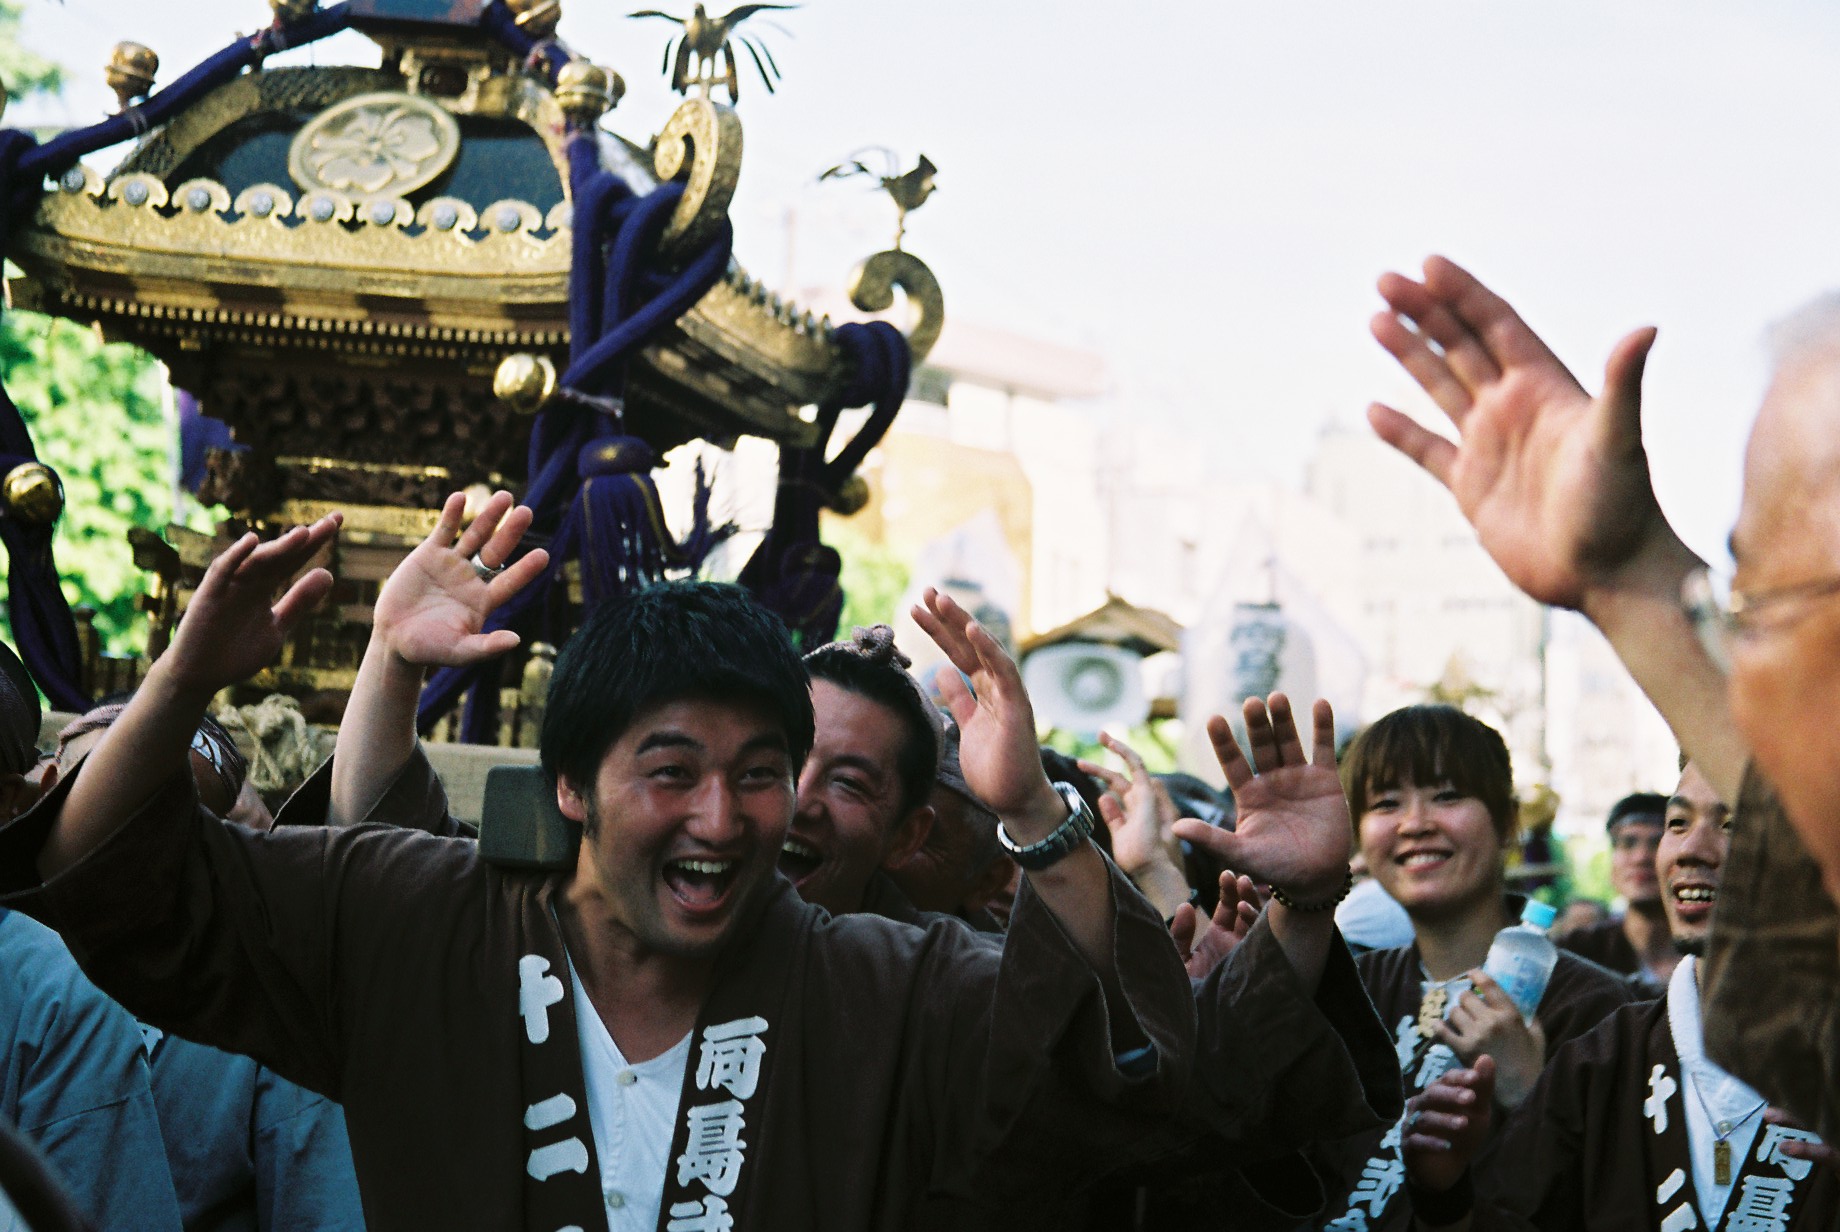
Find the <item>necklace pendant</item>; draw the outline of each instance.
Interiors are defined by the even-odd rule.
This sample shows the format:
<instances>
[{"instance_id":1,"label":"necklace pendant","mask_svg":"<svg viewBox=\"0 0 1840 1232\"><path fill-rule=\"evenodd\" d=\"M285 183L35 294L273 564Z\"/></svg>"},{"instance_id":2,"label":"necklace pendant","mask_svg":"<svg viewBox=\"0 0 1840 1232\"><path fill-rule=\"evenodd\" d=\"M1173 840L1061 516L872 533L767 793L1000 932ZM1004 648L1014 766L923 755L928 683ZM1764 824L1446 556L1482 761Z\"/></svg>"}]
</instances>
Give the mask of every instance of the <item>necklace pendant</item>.
<instances>
[{"instance_id":1,"label":"necklace pendant","mask_svg":"<svg viewBox=\"0 0 1840 1232\"><path fill-rule=\"evenodd\" d=\"M1718 1186L1729 1186L1732 1182L1732 1153L1729 1143L1721 1139L1714 1143L1714 1180Z\"/></svg>"},{"instance_id":2,"label":"necklace pendant","mask_svg":"<svg viewBox=\"0 0 1840 1232\"><path fill-rule=\"evenodd\" d=\"M1426 991L1421 1002L1416 1027L1418 1034L1423 1038L1429 1039L1434 1035L1438 1024L1442 1021L1448 998L1448 990L1440 984Z\"/></svg>"}]
</instances>

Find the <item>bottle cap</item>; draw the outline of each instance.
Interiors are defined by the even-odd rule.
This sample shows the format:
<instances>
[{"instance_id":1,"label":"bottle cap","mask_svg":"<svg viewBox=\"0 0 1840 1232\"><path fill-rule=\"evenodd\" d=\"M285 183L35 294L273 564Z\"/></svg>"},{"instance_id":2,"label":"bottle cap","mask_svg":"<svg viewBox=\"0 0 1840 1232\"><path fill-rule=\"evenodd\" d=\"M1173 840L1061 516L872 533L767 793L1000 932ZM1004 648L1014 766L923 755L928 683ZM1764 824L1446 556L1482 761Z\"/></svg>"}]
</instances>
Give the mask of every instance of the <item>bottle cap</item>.
<instances>
[{"instance_id":1,"label":"bottle cap","mask_svg":"<svg viewBox=\"0 0 1840 1232\"><path fill-rule=\"evenodd\" d=\"M1525 904L1521 917L1521 922L1543 930L1550 929L1557 918L1557 909L1545 903L1530 899Z\"/></svg>"}]
</instances>

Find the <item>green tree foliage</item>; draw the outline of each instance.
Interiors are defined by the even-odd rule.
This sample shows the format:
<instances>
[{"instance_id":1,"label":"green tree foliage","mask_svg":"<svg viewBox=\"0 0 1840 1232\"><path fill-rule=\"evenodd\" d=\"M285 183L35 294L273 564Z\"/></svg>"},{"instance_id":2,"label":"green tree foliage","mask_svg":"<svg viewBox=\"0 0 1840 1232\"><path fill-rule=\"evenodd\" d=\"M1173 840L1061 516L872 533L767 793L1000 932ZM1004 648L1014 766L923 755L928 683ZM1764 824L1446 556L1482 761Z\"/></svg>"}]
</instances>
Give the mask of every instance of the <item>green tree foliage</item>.
<instances>
[{"instance_id":1,"label":"green tree foliage","mask_svg":"<svg viewBox=\"0 0 1840 1232\"><path fill-rule=\"evenodd\" d=\"M17 310L0 317L0 378L25 419L40 459L60 474L67 503L53 544L67 600L95 608L105 648L117 652L143 649L144 625L137 617L133 604L143 585L142 573L133 565L126 534L133 524L160 531L169 519L172 427L166 415L163 374L157 362L135 346L102 343L91 330L62 319Z\"/></svg>"},{"instance_id":2,"label":"green tree foliage","mask_svg":"<svg viewBox=\"0 0 1840 1232\"><path fill-rule=\"evenodd\" d=\"M37 91L55 91L62 86L62 71L56 64L22 46L17 37L24 7L20 0L0 0L0 80L13 98L21 98Z\"/></svg>"},{"instance_id":3,"label":"green tree foliage","mask_svg":"<svg viewBox=\"0 0 1840 1232\"><path fill-rule=\"evenodd\" d=\"M844 591L844 604L839 623L839 634L846 637L853 627L893 622L897 610L908 588L911 577L909 565L886 545L872 542L846 519L827 515L823 520L823 540L838 552L842 562L840 583Z\"/></svg>"}]
</instances>

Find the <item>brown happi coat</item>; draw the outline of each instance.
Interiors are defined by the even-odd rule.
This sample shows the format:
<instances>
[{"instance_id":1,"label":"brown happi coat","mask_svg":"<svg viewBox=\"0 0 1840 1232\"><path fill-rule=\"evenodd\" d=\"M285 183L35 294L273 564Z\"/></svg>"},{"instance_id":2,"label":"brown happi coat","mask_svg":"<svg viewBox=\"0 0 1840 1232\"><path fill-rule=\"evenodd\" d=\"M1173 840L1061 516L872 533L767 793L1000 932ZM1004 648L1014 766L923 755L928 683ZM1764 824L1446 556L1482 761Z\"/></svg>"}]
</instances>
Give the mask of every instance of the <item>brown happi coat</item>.
<instances>
[{"instance_id":1,"label":"brown happi coat","mask_svg":"<svg viewBox=\"0 0 1840 1232\"><path fill-rule=\"evenodd\" d=\"M0 901L58 928L93 979L147 1022L258 1059L292 1080L344 1102L367 1218L372 1229L536 1228L548 1172L597 1179L578 1052L549 1050L567 1076L561 1090L536 1103L528 1042L540 1017L550 1040L575 1039L553 903L569 875L509 872L481 862L475 843L403 829L290 827L258 835L199 810L188 776L176 777L98 849L51 883L38 885L33 861L75 775L0 834ZM1130 1164L1145 1132L1178 1104L1193 1044L1193 996L1161 920L1114 870L1115 947L1124 996L1157 1053L1152 1073L1127 1079L1115 1064L1100 982L1048 910L1025 887L1002 948L947 920L923 930L865 917L828 918L777 878L735 935L695 1038L757 1016L768 1058L760 1090L745 1101L745 1165L728 1207L735 1228L900 1229L926 1192L1026 1194ZM713 1084L692 1051L678 1119L681 1150L685 1110L710 1101ZM598 1203L567 1218L588 1230L605 1224ZM659 1221L668 1228L679 1161Z\"/></svg>"},{"instance_id":2,"label":"brown happi coat","mask_svg":"<svg viewBox=\"0 0 1840 1232\"><path fill-rule=\"evenodd\" d=\"M1477 1165L1478 1206L1472 1232L1625 1232L1632 1229L1703 1228L1688 1155L1685 1092L1665 999L1623 1007L1590 1032L1559 1049L1527 1099L1495 1134ZM1826 1169L1782 1156L1772 1146L1789 1131L1761 1126L1743 1160L1735 1161L1734 1184L1718 1227L1733 1232L1794 1232L1836 1228L1840 1215L1840 1180ZM1781 1204L1781 1218L1752 1223L1745 1209L1747 1191L1753 1209L1760 1198L1772 1209Z\"/></svg>"},{"instance_id":3,"label":"brown happi coat","mask_svg":"<svg viewBox=\"0 0 1840 1232\"><path fill-rule=\"evenodd\" d=\"M1380 1229L1405 1229L1410 1224L1410 1207L1403 1191L1404 1167L1399 1145L1399 1122L1390 1126L1333 1142L1317 1152L1316 1160L1330 1193L1329 1203L1314 1226L1340 1232L1376 1232ZM1393 1038L1406 1098L1418 1093L1458 1061L1449 1047L1423 1039L1416 1029L1426 980L1417 945L1370 952L1355 961L1381 1020ZM1535 1016L1546 1036L1548 1057L1567 1042L1587 1032L1634 997L1629 983L1616 974L1562 950ZM1504 911L1518 919L1520 901L1511 897Z\"/></svg>"},{"instance_id":4,"label":"brown happi coat","mask_svg":"<svg viewBox=\"0 0 1840 1232\"><path fill-rule=\"evenodd\" d=\"M1700 967L1707 1056L1830 1141L1840 1140L1840 911L1824 890L1819 867L1801 842L1771 787L1752 767L1748 767L1736 812L1707 954Z\"/></svg>"}]
</instances>

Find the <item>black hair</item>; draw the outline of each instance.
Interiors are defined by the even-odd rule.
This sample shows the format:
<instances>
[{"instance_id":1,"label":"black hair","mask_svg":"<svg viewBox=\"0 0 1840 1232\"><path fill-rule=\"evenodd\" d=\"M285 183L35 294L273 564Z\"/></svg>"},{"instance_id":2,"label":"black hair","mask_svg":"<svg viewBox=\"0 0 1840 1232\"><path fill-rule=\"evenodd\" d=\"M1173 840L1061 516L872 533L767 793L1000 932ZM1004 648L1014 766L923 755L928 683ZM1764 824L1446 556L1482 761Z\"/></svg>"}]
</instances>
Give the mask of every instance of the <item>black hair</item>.
<instances>
[{"instance_id":1,"label":"black hair","mask_svg":"<svg viewBox=\"0 0 1840 1232\"><path fill-rule=\"evenodd\" d=\"M1613 831L1620 822L1634 818L1647 817L1659 824L1666 815L1668 797L1656 792L1636 792L1625 796L1614 804L1607 815L1606 831Z\"/></svg>"},{"instance_id":2,"label":"black hair","mask_svg":"<svg viewBox=\"0 0 1840 1232\"><path fill-rule=\"evenodd\" d=\"M1356 826L1369 807L1371 795L1410 784L1421 788L1444 784L1483 802L1504 844L1516 829L1516 807L1510 756L1500 732L1456 707L1445 704L1417 704L1398 709L1377 720L1354 739L1341 762L1342 781Z\"/></svg>"},{"instance_id":3,"label":"black hair","mask_svg":"<svg viewBox=\"0 0 1840 1232\"><path fill-rule=\"evenodd\" d=\"M646 710L691 698L760 706L777 720L785 736L789 761L795 772L810 751L815 732L808 677L784 623L738 586L696 581L663 582L593 608L563 648L554 669L540 737L541 763L552 781L564 776L588 791L608 751Z\"/></svg>"},{"instance_id":4,"label":"black hair","mask_svg":"<svg viewBox=\"0 0 1840 1232\"><path fill-rule=\"evenodd\" d=\"M805 656L805 665L813 681L822 680L874 702L896 714L906 732L895 757L902 817L928 802L942 759L942 721L937 708L928 700L906 668L909 660L893 647L892 630L883 624L870 629L856 629L852 639L824 645Z\"/></svg>"}]
</instances>

